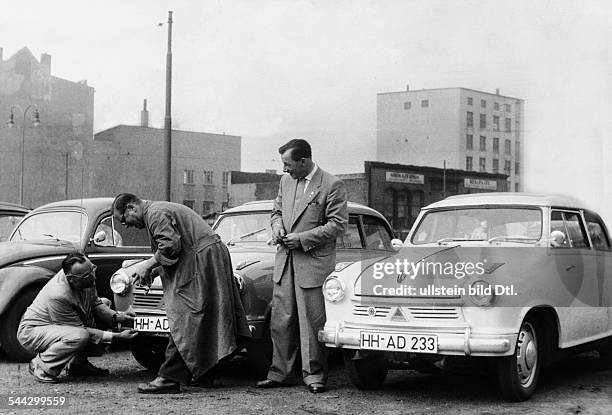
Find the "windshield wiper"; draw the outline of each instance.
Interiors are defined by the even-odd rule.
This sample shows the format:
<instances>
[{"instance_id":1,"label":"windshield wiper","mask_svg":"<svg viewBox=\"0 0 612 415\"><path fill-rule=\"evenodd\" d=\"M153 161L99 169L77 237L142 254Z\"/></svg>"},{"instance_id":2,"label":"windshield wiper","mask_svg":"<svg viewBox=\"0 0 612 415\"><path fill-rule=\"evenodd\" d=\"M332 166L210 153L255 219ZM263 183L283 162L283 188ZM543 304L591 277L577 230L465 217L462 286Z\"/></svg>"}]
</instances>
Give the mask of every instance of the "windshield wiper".
<instances>
[{"instance_id":1,"label":"windshield wiper","mask_svg":"<svg viewBox=\"0 0 612 415\"><path fill-rule=\"evenodd\" d=\"M487 240L488 244L497 241L509 241L513 242L530 244L531 243L537 242L538 238L529 237L521 236L515 235L517 236L499 236L493 237Z\"/></svg>"},{"instance_id":2,"label":"windshield wiper","mask_svg":"<svg viewBox=\"0 0 612 415\"><path fill-rule=\"evenodd\" d=\"M46 236L52 238L50 239L54 239L59 242L60 240L57 236L50 234L43 234L43 236Z\"/></svg>"},{"instance_id":3,"label":"windshield wiper","mask_svg":"<svg viewBox=\"0 0 612 415\"><path fill-rule=\"evenodd\" d=\"M439 245L441 245L448 242L459 241L473 241L474 239L459 238L447 237L445 238L439 239L439 240L435 242Z\"/></svg>"},{"instance_id":4,"label":"windshield wiper","mask_svg":"<svg viewBox=\"0 0 612 415\"><path fill-rule=\"evenodd\" d=\"M267 228L265 227L260 229L247 233L231 239L225 244L229 246L235 245L235 242L246 238L262 232L266 230Z\"/></svg>"}]
</instances>

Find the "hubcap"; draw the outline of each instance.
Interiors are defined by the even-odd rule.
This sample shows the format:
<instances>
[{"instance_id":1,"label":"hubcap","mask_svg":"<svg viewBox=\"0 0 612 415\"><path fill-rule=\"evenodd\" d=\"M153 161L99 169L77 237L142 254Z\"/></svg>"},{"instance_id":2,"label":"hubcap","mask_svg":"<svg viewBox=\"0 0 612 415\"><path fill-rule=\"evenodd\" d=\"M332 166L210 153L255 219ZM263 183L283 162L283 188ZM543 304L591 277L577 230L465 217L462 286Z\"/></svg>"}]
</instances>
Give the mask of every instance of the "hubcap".
<instances>
[{"instance_id":1,"label":"hubcap","mask_svg":"<svg viewBox=\"0 0 612 415\"><path fill-rule=\"evenodd\" d=\"M516 353L517 373L522 386L527 387L532 383L536 370L538 362L538 358L537 341L534 328L530 323L524 323L519 334Z\"/></svg>"}]
</instances>

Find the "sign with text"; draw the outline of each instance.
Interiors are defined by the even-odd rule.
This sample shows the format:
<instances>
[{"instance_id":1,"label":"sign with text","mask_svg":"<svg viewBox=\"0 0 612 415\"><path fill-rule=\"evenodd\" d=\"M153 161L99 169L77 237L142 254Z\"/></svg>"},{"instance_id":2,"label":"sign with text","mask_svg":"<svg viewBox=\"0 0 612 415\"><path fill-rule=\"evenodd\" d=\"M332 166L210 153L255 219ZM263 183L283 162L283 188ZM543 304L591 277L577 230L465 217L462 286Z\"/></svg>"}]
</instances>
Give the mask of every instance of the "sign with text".
<instances>
[{"instance_id":1,"label":"sign with text","mask_svg":"<svg viewBox=\"0 0 612 415\"><path fill-rule=\"evenodd\" d=\"M497 182L492 180L477 179L469 178L464 178L464 188L471 188L489 190L497 190Z\"/></svg>"},{"instance_id":2,"label":"sign with text","mask_svg":"<svg viewBox=\"0 0 612 415\"><path fill-rule=\"evenodd\" d=\"M424 175L398 172L392 172L386 171L386 181L389 182L405 183L416 184L424 184Z\"/></svg>"}]
</instances>

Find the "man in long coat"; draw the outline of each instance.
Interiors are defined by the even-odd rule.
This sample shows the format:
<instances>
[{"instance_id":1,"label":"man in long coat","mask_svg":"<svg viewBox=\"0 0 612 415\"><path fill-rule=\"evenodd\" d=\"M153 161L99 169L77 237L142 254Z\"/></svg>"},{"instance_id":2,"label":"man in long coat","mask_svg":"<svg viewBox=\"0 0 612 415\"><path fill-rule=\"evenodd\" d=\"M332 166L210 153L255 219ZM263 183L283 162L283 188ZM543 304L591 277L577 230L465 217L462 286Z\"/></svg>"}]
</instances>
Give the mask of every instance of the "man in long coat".
<instances>
[{"instance_id":1,"label":"man in long coat","mask_svg":"<svg viewBox=\"0 0 612 415\"><path fill-rule=\"evenodd\" d=\"M281 178L278 195L275 200L271 220L274 241L278 244L273 278L274 282L271 321L271 335L273 343L273 360L266 379L257 383L258 388L269 388L287 385L292 375L299 351L301 351L302 377L310 392L316 393L325 392L327 377L327 354L317 338L318 332L325 324L325 304L321 288L325 279L334 270L336 255L336 237L345 231L348 221L346 190L341 180L319 168L311 159L311 147L305 140L294 139L279 148L286 174Z\"/></svg>"},{"instance_id":2,"label":"man in long coat","mask_svg":"<svg viewBox=\"0 0 612 415\"><path fill-rule=\"evenodd\" d=\"M180 391L180 384L188 384L193 381L204 386L212 386L213 370L220 360L229 356L243 345L243 340L251 336L233 275L229 252L218 236L202 218L186 206L169 202L154 202L142 200L132 194L123 193L117 196L113 204L114 219L126 225L148 230L154 256L136 266L134 275L139 283L150 283L153 269L158 270L162 281L167 315L169 321L170 335L165 361L159 369L158 377L148 384L141 384L138 388L139 393L175 393Z\"/></svg>"}]
</instances>

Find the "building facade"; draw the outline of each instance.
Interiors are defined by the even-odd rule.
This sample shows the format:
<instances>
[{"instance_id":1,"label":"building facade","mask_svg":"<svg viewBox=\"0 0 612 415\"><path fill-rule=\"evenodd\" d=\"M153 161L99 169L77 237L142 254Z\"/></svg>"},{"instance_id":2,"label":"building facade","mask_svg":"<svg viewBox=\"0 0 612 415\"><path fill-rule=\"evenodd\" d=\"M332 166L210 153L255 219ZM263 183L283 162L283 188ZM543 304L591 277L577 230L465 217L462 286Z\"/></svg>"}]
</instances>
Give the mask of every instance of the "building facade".
<instances>
[{"instance_id":1,"label":"building facade","mask_svg":"<svg viewBox=\"0 0 612 415\"><path fill-rule=\"evenodd\" d=\"M163 143L165 130L151 127L120 125L94 134L94 143L87 161L89 172L87 186L93 190L92 196L114 195L120 192L128 192L136 194L147 199L161 200L165 199L165 181ZM172 166L171 201L184 204L200 214L205 215L226 209L229 205L229 188L232 170L240 170L241 162L241 137L229 135L177 130L172 130Z\"/></svg>"},{"instance_id":2,"label":"building facade","mask_svg":"<svg viewBox=\"0 0 612 415\"><path fill-rule=\"evenodd\" d=\"M507 175L509 183L508 191L523 191L521 176L524 167L523 162L522 145L524 126L524 100L501 95L498 90L495 94L464 88L444 88L382 93L377 94L377 161L435 167Z\"/></svg>"},{"instance_id":3,"label":"building facade","mask_svg":"<svg viewBox=\"0 0 612 415\"><path fill-rule=\"evenodd\" d=\"M14 127L9 129L3 121L0 128L0 200L18 203L20 198L21 160L23 154L23 204L29 207L35 207L48 202L65 199L71 189L80 188L82 183L81 176L74 168L75 161L82 156L84 148L93 140L93 129L94 88L87 85L87 81L72 82L51 75L51 56L43 53L38 61L28 48L24 47L4 61L2 48L0 48L0 120L8 120L12 111ZM40 114L40 125L34 127L32 120L35 110Z\"/></svg>"}]
</instances>

